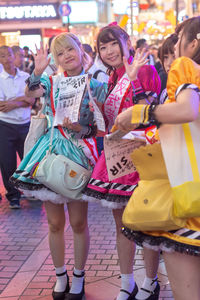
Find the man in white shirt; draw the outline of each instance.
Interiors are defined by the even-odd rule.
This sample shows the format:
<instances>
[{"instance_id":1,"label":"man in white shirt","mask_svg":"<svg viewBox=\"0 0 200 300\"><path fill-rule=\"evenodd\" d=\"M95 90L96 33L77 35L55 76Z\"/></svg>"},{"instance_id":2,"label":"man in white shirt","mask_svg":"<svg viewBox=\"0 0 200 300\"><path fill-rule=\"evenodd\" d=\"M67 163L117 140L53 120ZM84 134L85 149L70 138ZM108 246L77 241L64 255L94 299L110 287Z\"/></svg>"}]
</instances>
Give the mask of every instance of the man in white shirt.
<instances>
[{"instance_id":1,"label":"man in white shirt","mask_svg":"<svg viewBox=\"0 0 200 300\"><path fill-rule=\"evenodd\" d=\"M12 46L12 48L11 48L15 57L15 62L14 60L15 67L21 69L19 70L23 70L24 60L25 56L24 55L24 50L18 46Z\"/></svg>"},{"instance_id":2,"label":"man in white shirt","mask_svg":"<svg viewBox=\"0 0 200 300\"><path fill-rule=\"evenodd\" d=\"M24 141L28 132L30 123L30 116L31 112L30 105L33 105L34 100L25 96L24 92L26 84L25 82L29 75L29 74L22 71L15 67L14 60L15 62L15 57L11 48L7 46L0 46L0 62L3 66L3 70L0 74L0 146L0 167L4 185L7 191L6 197L10 203L10 208L20 208L20 193L9 181L9 179L16 169L16 152L22 160L23 157Z\"/></svg>"},{"instance_id":3,"label":"man in white shirt","mask_svg":"<svg viewBox=\"0 0 200 300\"><path fill-rule=\"evenodd\" d=\"M139 47L140 51L140 52L145 48L147 52L149 49L149 45L147 43L146 39L139 39L138 41L137 39L136 46L136 51ZM150 65L155 65L155 63L153 55L149 54L148 58L149 60L147 64Z\"/></svg>"}]
</instances>

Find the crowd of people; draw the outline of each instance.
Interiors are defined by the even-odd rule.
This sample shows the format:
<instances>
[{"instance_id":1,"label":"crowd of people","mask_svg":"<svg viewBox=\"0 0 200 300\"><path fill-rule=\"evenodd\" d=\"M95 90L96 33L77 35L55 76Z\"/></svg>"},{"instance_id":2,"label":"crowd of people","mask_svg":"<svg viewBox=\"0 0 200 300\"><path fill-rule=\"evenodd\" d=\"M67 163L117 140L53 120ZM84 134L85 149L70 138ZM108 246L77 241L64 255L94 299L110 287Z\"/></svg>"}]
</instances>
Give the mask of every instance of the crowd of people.
<instances>
[{"instance_id":1,"label":"crowd of people","mask_svg":"<svg viewBox=\"0 0 200 300\"><path fill-rule=\"evenodd\" d=\"M26 197L33 197L44 202L49 227L49 246L56 273L56 281L52 294L54 300L82 300L85 294L85 266L89 250L89 232L87 218L89 200L98 202L112 211L116 227L116 244L120 267L121 279L121 287L116 300L158 300L160 289L157 275L160 253L162 251L175 300L200 300L200 219L197 215L187 218L184 227L172 230L144 231L134 230L123 222L126 212L136 199L142 198L148 181L148 187L155 193L159 179L156 166L159 162L161 149L155 153L154 164L147 168L142 162L134 172L109 181L102 141L103 136L115 130L126 133L130 131L145 133L148 128L154 126L156 138L142 150L137 149L141 156L141 163L145 154L150 156L155 142L160 146L159 129L170 123L172 130L177 124L194 123L198 126L200 85L200 17L194 17L178 25L174 34L166 38L160 47L153 45L150 50L145 39L138 40L134 48L127 32L115 23L105 26L98 33L96 44L96 56L90 45L81 43L77 36L71 33L62 33L53 38L49 49L41 44L34 54L25 53L26 59L24 61L24 50L17 46L12 47L0 46L0 62L3 66L0 77L0 167L8 201L11 208L20 208L20 198L22 194ZM92 173L88 183L82 190L81 198L57 192L41 183L37 177L38 166L44 160L49 149L49 145L54 154L63 156ZM60 92L63 83L68 78L86 78L87 73L92 75L86 81L77 123L73 123L68 117L64 117L62 124L54 125L55 113L60 104ZM31 114L31 107L36 99L44 98L43 114L48 120L48 127L29 152L23 158L23 149L24 141L29 129ZM74 241L74 267L72 280L69 280L64 254L65 250L64 230L65 224L65 204L67 205L70 224L72 228ZM133 267L136 244L143 246L146 273L142 286L139 290L134 278ZM95 106L91 102L91 95L104 118L106 126L105 132L100 131L95 120ZM168 186L169 180L166 169L160 169L159 174ZM188 131L184 138L190 140L189 148L194 160L195 153ZM22 161L16 168L16 152ZM72 169L67 176L74 178L77 174ZM199 170L195 169L197 181L199 181ZM49 66L57 66L50 72ZM170 145L170 136L167 130L169 147ZM167 194L173 193L170 187Z\"/></svg>"}]
</instances>

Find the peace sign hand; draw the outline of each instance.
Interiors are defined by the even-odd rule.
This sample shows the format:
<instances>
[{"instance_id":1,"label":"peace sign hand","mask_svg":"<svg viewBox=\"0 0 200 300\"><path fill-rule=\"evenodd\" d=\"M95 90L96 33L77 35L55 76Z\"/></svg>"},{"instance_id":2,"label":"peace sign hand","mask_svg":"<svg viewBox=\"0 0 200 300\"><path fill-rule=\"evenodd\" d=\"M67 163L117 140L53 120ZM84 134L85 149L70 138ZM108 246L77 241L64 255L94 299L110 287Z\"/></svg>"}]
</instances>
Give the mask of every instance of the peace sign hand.
<instances>
[{"instance_id":1,"label":"peace sign hand","mask_svg":"<svg viewBox=\"0 0 200 300\"><path fill-rule=\"evenodd\" d=\"M129 64L126 58L124 57L123 56L123 61L126 71L127 74L131 82L137 79L137 75L139 70L141 66L145 65L149 60L148 58L149 54L150 53L145 51L147 50L144 48L140 53L140 49L137 49L135 53L134 60L132 64Z\"/></svg>"},{"instance_id":2,"label":"peace sign hand","mask_svg":"<svg viewBox=\"0 0 200 300\"><path fill-rule=\"evenodd\" d=\"M36 53L35 55L32 51L32 54L34 58L35 63L35 67L34 72L36 76L38 76L42 75L42 74L50 62L51 58L49 57L48 59L48 53L47 44L44 50L44 48L42 42L40 42L40 46L39 50L35 44L36 49Z\"/></svg>"}]
</instances>

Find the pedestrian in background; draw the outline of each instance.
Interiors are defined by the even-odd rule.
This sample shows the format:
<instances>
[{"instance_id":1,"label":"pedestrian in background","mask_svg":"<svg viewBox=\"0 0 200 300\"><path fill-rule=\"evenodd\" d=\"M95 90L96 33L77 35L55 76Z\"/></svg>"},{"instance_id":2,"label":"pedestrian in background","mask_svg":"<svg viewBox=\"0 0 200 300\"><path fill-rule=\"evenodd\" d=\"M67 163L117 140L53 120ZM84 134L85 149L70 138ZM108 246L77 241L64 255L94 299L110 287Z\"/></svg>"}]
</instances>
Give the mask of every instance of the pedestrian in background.
<instances>
[{"instance_id":1,"label":"pedestrian in background","mask_svg":"<svg viewBox=\"0 0 200 300\"><path fill-rule=\"evenodd\" d=\"M146 40L147 39L142 38L142 39L137 40L136 45L136 51L138 48L140 52L144 49L146 49L147 52L149 50L149 46ZM149 65L155 65L155 60L153 55L151 54L149 54L148 59L149 59L147 63Z\"/></svg>"},{"instance_id":2,"label":"pedestrian in background","mask_svg":"<svg viewBox=\"0 0 200 300\"><path fill-rule=\"evenodd\" d=\"M171 35L163 41L163 43L159 49L159 58L161 62L162 66L162 71L158 72L161 79L161 86L160 103L164 103L167 98L167 90L166 88L167 76L169 72L171 65L175 59L175 46L178 40L178 38L176 34L173 34ZM164 75L163 76L163 71L166 74Z\"/></svg>"},{"instance_id":3,"label":"pedestrian in background","mask_svg":"<svg viewBox=\"0 0 200 300\"><path fill-rule=\"evenodd\" d=\"M92 77L96 79L101 82L108 83L109 76L108 75L106 72L107 72L107 69L100 59L98 54L95 55L93 51L91 46L88 44L83 44L83 47L86 53L88 53L92 59L92 62L89 69L86 71L93 76Z\"/></svg>"},{"instance_id":4,"label":"pedestrian in background","mask_svg":"<svg viewBox=\"0 0 200 300\"><path fill-rule=\"evenodd\" d=\"M21 193L9 181L10 177L16 169L17 165L17 159L16 152L22 160L23 156L24 142L29 129L30 121L30 114L31 110L30 107L33 103L35 99L25 96L24 92L26 84L25 82L29 75L15 67L15 57L11 48L7 46L0 46L0 61L3 66L3 70L0 74L0 146L0 167L4 185L7 191L6 196L10 204L10 208L20 208L20 199Z\"/></svg>"},{"instance_id":5,"label":"pedestrian in background","mask_svg":"<svg viewBox=\"0 0 200 300\"><path fill-rule=\"evenodd\" d=\"M24 63L23 70L28 73L31 74L33 71L35 66L34 59L34 58L32 54L30 54L29 48L28 46L24 46L23 48L24 52Z\"/></svg>"},{"instance_id":6,"label":"pedestrian in background","mask_svg":"<svg viewBox=\"0 0 200 300\"><path fill-rule=\"evenodd\" d=\"M14 60L15 67L21 70L23 70L24 62L24 50L18 46L12 46L11 48L15 57L15 62Z\"/></svg>"}]
</instances>

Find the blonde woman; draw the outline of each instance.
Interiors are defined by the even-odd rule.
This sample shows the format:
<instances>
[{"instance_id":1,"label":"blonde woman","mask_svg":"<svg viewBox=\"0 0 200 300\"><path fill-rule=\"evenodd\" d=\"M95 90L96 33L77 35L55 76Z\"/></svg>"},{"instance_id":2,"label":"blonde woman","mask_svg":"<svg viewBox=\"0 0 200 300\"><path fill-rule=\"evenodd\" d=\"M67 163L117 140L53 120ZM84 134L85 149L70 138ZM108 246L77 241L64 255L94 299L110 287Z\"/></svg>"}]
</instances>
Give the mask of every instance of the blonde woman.
<instances>
[{"instance_id":1,"label":"blonde woman","mask_svg":"<svg viewBox=\"0 0 200 300\"><path fill-rule=\"evenodd\" d=\"M46 212L49 226L49 244L52 257L56 272L57 280L52 295L55 300L69 299L77 300L82 299L84 292L84 269L88 253L89 245L89 238L87 218L88 203L70 199L54 192L48 189L32 177L35 166L42 160L48 148L50 139L50 127L46 134L41 137L31 151L25 156L16 172L15 172L12 179L16 186L22 189L25 195L32 195L44 202ZM58 97L59 81L65 76L71 77L84 74L90 62L89 56L85 53L79 40L76 36L70 33L62 33L54 38L51 47L51 52L58 67L64 72L49 78L44 72L49 63L47 49L42 48L38 49L35 57L35 69L29 79L26 89L26 95L33 97L45 96L47 103L44 113L49 118L52 127L53 118L58 102ZM73 161L88 169L89 165L94 166L98 158L95 139L96 129L93 113L89 109L89 97L87 91L81 105L79 123L74 125L66 117L61 127L55 127L52 146L55 153L64 155ZM72 228L74 240L74 269L71 287L69 289L69 279L64 261L65 244L64 237L65 217L64 204L67 204L70 224ZM94 97L98 98L99 102L104 101L107 90L107 86L91 78L90 84L90 88Z\"/></svg>"}]
</instances>

